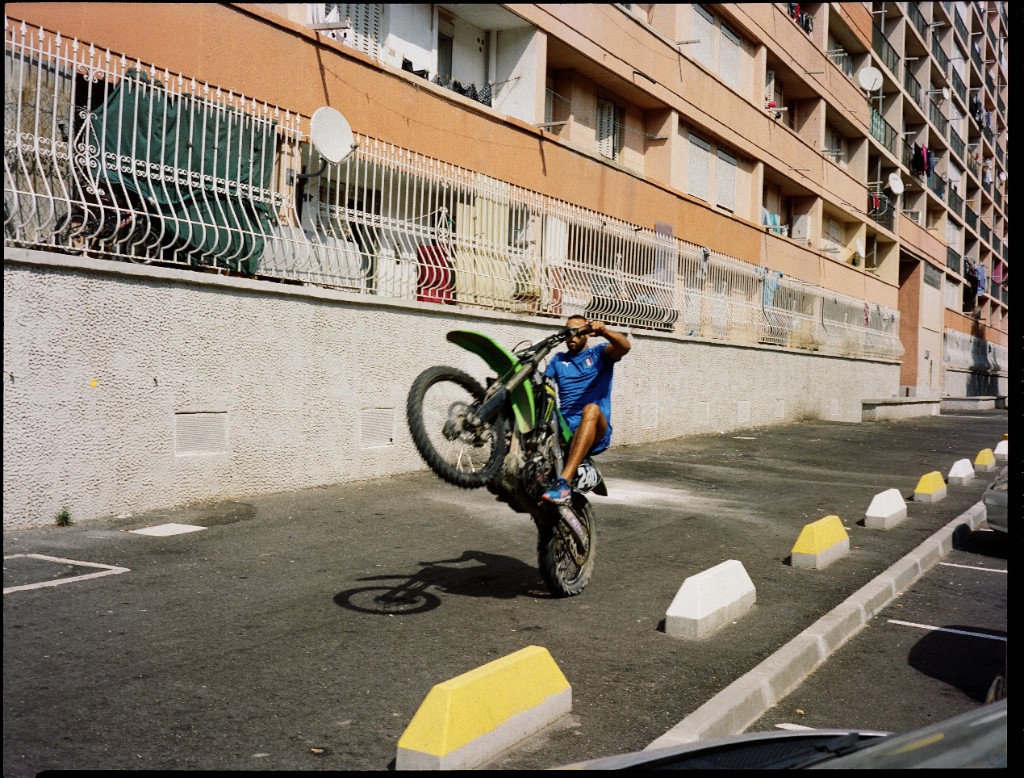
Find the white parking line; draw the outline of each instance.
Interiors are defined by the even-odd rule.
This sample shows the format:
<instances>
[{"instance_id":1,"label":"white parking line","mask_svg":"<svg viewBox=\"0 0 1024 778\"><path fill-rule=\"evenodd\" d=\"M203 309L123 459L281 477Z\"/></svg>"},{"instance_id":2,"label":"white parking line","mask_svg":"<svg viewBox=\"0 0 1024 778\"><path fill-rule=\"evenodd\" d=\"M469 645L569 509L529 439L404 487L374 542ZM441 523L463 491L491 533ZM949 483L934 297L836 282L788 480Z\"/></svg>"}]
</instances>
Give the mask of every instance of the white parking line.
<instances>
[{"instance_id":1,"label":"white parking line","mask_svg":"<svg viewBox=\"0 0 1024 778\"><path fill-rule=\"evenodd\" d=\"M954 563L942 562L939 564L946 566L972 570L996 573L1006 574L1008 570L1002 569L997 569L974 566L956 564Z\"/></svg>"},{"instance_id":2,"label":"white parking line","mask_svg":"<svg viewBox=\"0 0 1024 778\"><path fill-rule=\"evenodd\" d=\"M816 728L797 724L787 723L781 723L776 725L776 728L779 729L793 731L804 731L813 730Z\"/></svg>"},{"instance_id":3,"label":"white parking line","mask_svg":"<svg viewBox=\"0 0 1024 778\"><path fill-rule=\"evenodd\" d=\"M13 592L55 586L83 580L129 572L130 569L116 566L58 558L36 554L16 554L8 556L4 556L4 560L20 558L30 558L39 560L84 567L100 568L101 572L44 581L36 583L4 588L3 592L4 596Z\"/></svg>"},{"instance_id":4,"label":"white parking line","mask_svg":"<svg viewBox=\"0 0 1024 778\"><path fill-rule=\"evenodd\" d=\"M999 640L1005 642L1008 637L1002 636L986 634L930 625L919 624L890 619L889 618L888 623L932 631L937 631L982 638Z\"/></svg>"}]
</instances>

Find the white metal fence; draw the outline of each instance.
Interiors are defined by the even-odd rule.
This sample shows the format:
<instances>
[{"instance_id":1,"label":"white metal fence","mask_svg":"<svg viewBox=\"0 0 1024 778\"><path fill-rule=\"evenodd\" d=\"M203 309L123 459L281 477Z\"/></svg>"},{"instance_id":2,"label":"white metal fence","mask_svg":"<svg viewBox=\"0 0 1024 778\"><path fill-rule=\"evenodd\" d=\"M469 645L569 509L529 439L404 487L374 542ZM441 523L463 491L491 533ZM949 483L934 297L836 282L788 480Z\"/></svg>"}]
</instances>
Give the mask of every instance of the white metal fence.
<instances>
[{"instance_id":1,"label":"white metal fence","mask_svg":"<svg viewBox=\"0 0 1024 778\"><path fill-rule=\"evenodd\" d=\"M216 269L259 277L304 282L390 298L556 317L577 313L622 325L738 343L762 343L862 357L900 358L899 312L830 292L678 239L668 231L645 228L359 134L356 152L341 163L325 165L308 141L308 118L63 37L5 21L4 231L6 243L118 260Z\"/></svg>"}]
</instances>

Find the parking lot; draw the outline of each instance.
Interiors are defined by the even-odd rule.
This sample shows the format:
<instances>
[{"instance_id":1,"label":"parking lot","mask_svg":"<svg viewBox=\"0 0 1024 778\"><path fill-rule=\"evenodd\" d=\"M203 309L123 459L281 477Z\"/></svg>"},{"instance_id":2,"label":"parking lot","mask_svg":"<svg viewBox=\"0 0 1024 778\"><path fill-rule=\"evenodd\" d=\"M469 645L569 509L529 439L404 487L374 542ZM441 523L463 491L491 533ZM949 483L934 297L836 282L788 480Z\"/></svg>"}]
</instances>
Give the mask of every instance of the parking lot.
<instances>
[{"instance_id":1,"label":"parking lot","mask_svg":"<svg viewBox=\"0 0 1024 778\"><path fill-rule=\"evenodd\" d=\"M531 769L643 748L978 501L987 481L983 474L932 504L911 499L919 477L995 446L1006 432L1006 411L985 411L891 422L848 424L817 422L612 449L600 458L611 494L593 500L600 538L594 579L581 597L551 600L536 571L536 534L529 520L496 503L485 491L458 491L427 473L202 505L66 527L5 533L5 589L64 578L66 582L5 593L4 601L4 776L33 775L44 769L390 769L398 739L432 686L529 645L545 646L573 687L572 714L492 762L494 769ZM932 647L953 637L888 623L889 613L863 633L884 630L878 644L854 652L877 668L845 695L852 720L884 704L910 727L948 709L973 706L980 679L951 678L935 665ZM665 610L686 578L730 558L741 562L758 589L752 611L704 641L685 641L664 634ZM1005 580L969 573L992 592L972 593L951 578L974 566L999 565L999 555L991 549L984 562L968 558L964 568L941 567L935 586L966 610L941 617L917 611L919 604L940 601L929 576L899 601L900 621L1005 632ZM823 570L801 570L789 564L790 550L805 523L838 514L850 535L850 554ZM892 642L921 665L943 703L942 711L896 684L884 648ZM804 686L760 724L833 722L843 710L825 709ZM863 526L864 511L875 493L895 487L909 500L907 520L885 532ZM390 586L422 593L419 607L406 612L374 612L360 592ZM996 609L977 625L970 619L981 598ZM162 535L158 528L176 524L199 529ZM998 626L999 586L1003 593L1004 625Z\"/></svg>"}]
</instances>

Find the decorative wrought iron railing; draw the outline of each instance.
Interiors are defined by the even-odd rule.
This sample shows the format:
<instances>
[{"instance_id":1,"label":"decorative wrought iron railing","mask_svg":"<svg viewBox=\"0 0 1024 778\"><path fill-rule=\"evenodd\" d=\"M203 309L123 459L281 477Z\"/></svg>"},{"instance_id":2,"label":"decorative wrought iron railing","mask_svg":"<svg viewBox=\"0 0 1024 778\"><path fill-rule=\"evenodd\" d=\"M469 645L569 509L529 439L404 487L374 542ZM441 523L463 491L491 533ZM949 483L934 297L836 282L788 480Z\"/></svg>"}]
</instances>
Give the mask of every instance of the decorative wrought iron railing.
<instances>
[{"instance_id":1,"label":"decorative wrought iron railing","mask_svg":"<svg viewBox=\"0 0 1024 778\"><path fill-rule=\"evenodd\" d=\"M744 344L763 343L862 358L900 358L899 312L822 289L679 239L670 230L652 230L358 133L354 152L340 163L325 164L309 141L307 117L60 36L30 33L23 24L5 28L4 244L113 260L197 269L320 286L396 300L562 318L573 312L621 325ZM834 311L873 309L861 319Z\"/></svg>"}]
</instances>

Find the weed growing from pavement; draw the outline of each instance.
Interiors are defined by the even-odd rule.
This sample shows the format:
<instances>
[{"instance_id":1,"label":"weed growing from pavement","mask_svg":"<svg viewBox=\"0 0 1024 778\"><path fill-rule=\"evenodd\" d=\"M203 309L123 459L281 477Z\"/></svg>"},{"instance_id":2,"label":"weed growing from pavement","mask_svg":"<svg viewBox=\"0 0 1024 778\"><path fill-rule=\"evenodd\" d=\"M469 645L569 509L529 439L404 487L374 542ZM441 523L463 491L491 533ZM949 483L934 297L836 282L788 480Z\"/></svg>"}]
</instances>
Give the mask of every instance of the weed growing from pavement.
<instances>
[{"instance_id":1,"label":"weed growing from pavement","mask_svg":"<svg viewBox=\"0 0 1024 778\"><path fill-rule=\"evenodd\" d=\"M73 523L69 512L66 507L63 508L57 513L55 521L56 526L63 527L71 526Z\"/></svg>"}]
</instances>

